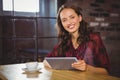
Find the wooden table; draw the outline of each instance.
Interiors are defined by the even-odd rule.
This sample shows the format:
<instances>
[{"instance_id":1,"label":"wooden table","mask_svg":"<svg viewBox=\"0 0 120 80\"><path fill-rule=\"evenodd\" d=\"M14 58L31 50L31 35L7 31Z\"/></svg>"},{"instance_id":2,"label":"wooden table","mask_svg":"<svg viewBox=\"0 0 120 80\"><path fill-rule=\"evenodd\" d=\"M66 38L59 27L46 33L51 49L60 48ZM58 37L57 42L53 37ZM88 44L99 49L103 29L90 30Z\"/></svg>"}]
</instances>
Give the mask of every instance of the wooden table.
<instances>
[{"instance_id":1,"label":"wooden table","mask_svg":"<svg viewBox=\"0 0 120 80\"><path fill-rule=\"evenodd\" d=\"M39 66L38 67L42 69L40 70L39 71L35 73L31 73L23 71L22 68L25 68L25 63L21 64L16 64L4 65L0 65L0 78L2 78L2 80L120 80L120 78L115 77L101 74L100 73L90 72L89 70L85 72L83 72L75 70L56 70L45 68L43 65L43 63L39 63Z\"/></svg>"}]
</instances>

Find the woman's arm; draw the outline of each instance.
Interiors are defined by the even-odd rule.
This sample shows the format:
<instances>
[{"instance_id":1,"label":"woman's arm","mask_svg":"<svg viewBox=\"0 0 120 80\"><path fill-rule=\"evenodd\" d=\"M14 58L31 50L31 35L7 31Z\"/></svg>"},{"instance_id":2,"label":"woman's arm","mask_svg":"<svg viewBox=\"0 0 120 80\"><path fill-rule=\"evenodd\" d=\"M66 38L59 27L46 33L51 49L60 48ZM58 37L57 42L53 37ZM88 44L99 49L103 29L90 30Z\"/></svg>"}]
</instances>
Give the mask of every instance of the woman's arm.
<instances>
[{"instance_id":1,"label":"woman's arm","mask_svg":"<svg viewBox=\"0 0 120 80\"><path fill-rule=\"evenodd\" d=\"M107 74L108 76L108 73L106 69L105 68L90 66L92 65L87 65L84 60L78 60L78 62L73 63L72 66L73 68L83 71L89 71L94 73Z\"/></svg>"},{"instance_id":2,"label":"woman's arm","mask_svg":"<svg viewBox=\"0 0 120 80\"><path fill-rule=\"evenodd\" d=\"M105 68L98 67L90 66L92 65L87 65L87 70L94 73L98 73L102 74L109 75L109 74Z\"/></svg>"},{"instance_id":3,"label":"woman's arm","mask_svg":"<svg viewBox=\"0 0 120 80\"><path fill-rule=\"evenodd\" d=\"M110 69L110 66L109 57L105 47L102 41L101 37L99 33L94 33L90 35L90 39L93 41L94 45L94 49L93 53L94 57L94 62L97 67L101 67L105 68L109 73Z\"/></svg>"}]
</instances>

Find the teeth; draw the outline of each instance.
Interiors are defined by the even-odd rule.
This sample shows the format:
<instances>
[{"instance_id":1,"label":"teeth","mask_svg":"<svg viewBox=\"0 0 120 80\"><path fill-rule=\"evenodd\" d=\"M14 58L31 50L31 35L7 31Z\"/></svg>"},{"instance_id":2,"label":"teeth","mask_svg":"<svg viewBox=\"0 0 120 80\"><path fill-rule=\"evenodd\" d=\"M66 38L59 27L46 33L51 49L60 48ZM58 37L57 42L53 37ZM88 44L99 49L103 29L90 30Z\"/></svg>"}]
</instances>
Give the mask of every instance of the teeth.
<instances>
[{"instance_id":1,"label":"teeth","mask_svg":"<svg viewBox=\"0 0 120 80\"><path fill-rule=\"evenodd\" d=\"M75 26L70 26L67 28L73 28Z\"/></svg>"}]
</instances>

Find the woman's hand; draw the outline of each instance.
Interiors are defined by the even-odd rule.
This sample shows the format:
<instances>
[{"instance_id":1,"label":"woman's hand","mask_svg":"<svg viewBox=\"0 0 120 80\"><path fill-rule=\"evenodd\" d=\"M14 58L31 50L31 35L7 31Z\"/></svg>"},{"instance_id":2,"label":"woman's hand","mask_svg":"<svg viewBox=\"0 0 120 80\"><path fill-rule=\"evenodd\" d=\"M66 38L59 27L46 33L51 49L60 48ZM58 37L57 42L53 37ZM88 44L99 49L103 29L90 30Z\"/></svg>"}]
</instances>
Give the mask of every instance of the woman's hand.
<instances>
[{"instance_id":1,"label":"woman's hand","mask_svg":"<svg viewBox=\"0 0 120 80\"><path fill-rule=\"evenodd\" d=\"M87 65L84 60L78 60L78 61L73 63L72 66L73 68L83 71L85 71L87 67Z\"/></svg>"},{"instance_id":2,"label":"woman's hand","mask_svg":"<svg viewBox=\"0 0 120 80\"><path fill-rule=\"evenodd\" d=\"M45 67L52 68L45 59L43 62L43 63Z\"/></svg>"}]
</instances>

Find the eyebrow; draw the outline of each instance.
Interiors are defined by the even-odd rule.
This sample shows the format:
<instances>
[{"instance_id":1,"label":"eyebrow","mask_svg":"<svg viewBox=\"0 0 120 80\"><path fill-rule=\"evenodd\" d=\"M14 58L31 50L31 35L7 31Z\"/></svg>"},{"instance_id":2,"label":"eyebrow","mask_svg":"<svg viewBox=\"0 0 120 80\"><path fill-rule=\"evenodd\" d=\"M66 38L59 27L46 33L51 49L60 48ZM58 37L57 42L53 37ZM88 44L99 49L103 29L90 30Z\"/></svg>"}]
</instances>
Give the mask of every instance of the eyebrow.
<instances>
[{"instance_id":1,"label":"eyebrow","mask_svg":"<svg viewBox=\"0 0 120 80\"><path fill-rule=\"evenodd\" d=\"M74 16L74 14L72 14L68 17L70 17ZM61 20L65 19L67 18L61 18Z\"/></svg>"}]
</instances>

